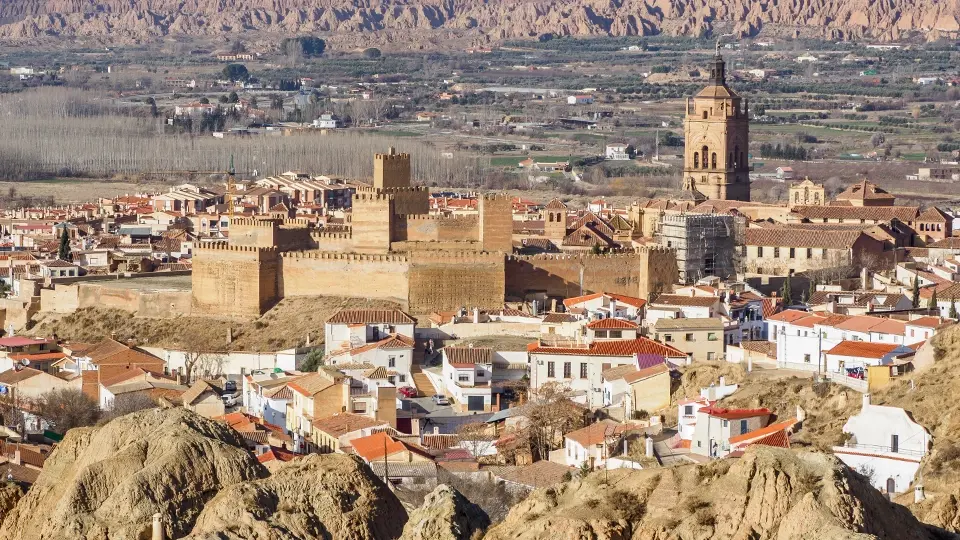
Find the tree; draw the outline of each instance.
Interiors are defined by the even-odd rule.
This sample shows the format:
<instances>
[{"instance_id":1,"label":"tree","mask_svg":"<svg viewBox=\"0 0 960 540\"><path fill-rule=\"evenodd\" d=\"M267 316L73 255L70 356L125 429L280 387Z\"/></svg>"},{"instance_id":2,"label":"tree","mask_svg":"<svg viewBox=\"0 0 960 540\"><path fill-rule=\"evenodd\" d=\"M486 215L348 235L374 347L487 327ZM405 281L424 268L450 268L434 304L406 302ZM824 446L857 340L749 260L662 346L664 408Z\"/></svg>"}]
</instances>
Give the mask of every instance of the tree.
<instances>
[{"instance_id":1,"label":"tree","mask_svg":"<svg viewBox=\"0 0 960 540\"><path fill-rule=\"evenodd\" d=\"M951 296L951 303L949 313L949 317L952 319L959 319L958 314L955 302L955 298Z\"/></svg>"},{"instance_id":2,"label":"tree","mask_svg":"<svg viewBox=\"0 0 960 540\"><path fill-rule=\"evenodd\" d=\"M210 102L209 98L205 97L201 97L199 101L201 104L209 104Z\"/></svg>"},{"instance_id":3,"label":"tree","mask_svg":"<svg viewBox=\"0 0 960 540\"><path fill-rule=\"evenodd\" d=\"M790 306L792 303L791 278L788 274L784 281L780 291L782 299L784 306Z\"/></svg>"},{"instance_id":4,"label":"tree","mask_svg":"<svg viewBox=\"0 0 960 540\"><path fill-rule=\"evenodd\" d=\"M222 104L224 104L228 103L229 99L227 96L223 95L222 95L218 98L218 102Z\"/></svg>"},{"instance_id":5,"label":"tree","mask_svg":"<svg viewBox=\"0 0 960 540\"><path fill-rule=\"evenodd\" d=\"M362 54L365 58L372 59L379 59L382 55L381 51L377 48L370 47L364 50Z\"/></svg>"},{"instance_id":6,"label":"tree","mask_svg":"<svg viewBox=\"0 0 960 540\"><path fill-rule=\"evenodd\" d=\"M146 103L150 106L151 110L151 115L156 118L159 114L159 112L156 101L153 97L147 97Z\"/></svg>"},{"instance_id":7,"label":"tree","mask_svg":"<svg viewBox=\"0 0 960 540\"><path fill-rule=\"evenodd\" d=\"M111 408L107 411L103 411L100 418L101 423L135 412L159 407L157 402L146 393L142 392L128 392L116 396Z\"/></svg>"},{"instance_id":8,"label":"tree","mask_svg":"<svg viewBox=\"0 0 960 540\"><path fill-rule=\"evenodd\" d=\"M496 454L494 450L498 438L486 423L480 422L461 424L456 430L458 436L460 441L460 447L468 450L476 458L480 458L491 455Z\"/></svg>"},{"instance_id":9,"label":"tree","mask_svg":"<svg viewBox=\"0 0 960 540\"><path fill-rule=\"evenodd\" d=\"M322 55L325 50L326 44L324 40L313 36L301 36L294 38L286 38L281 43L281 51L283 55L300 54L306 57L317 57Z\"/></svg>"},{"instance_id":10,"label":"tree","mask_svg":"<svg viewBox=\"0 0 960 540\"><path fill-rule=\"evenodd\" d=\"M245 65L241 64L229 64L223 68L222 74L223 78L233 82L239 81L241 82L245 82L249 80L250 76L249 72Z\"/></svg>"},{"instance_id":11,"label":"tree","mask_svg":"<svg viewBox=\"0 0 960 540\"><path fill-rule=\"evenodd\" d=\"M316 349L311 351L304 360L299 369L305 372L313 372L318 371L319 368L324 365L324 354L322 349Z\"/></svg>"},{"instance_id":12,"label":"tree","mask_svg":"<svg viewBox=\"0 0 960 540\"><path fill-rule=\"evenodd\" d=\"M60 239L58 250L58 259L66 261L72 260L72 254L70 244L70 240L68 231L66 227L64 227Z\"/></svg>"},{"instance_id":13,"label":"tree","mask_svg":"<svg viewBox=\"0 0 960 540\"><path fill-rule=\"evenodd\" d=\"M920 291L918 278L915 276L913 281L912 300L912 304L914 308L919 307L920 303Z\"/></svg>"},{"instance_id":14,"label":"tree","mask_svg":"<svg viewBox=\"0 0 960 540\"><path fill-rule=\"evenodd\" d=\"M234 104L239 102L239 97L236 91L231 91L228 98L229 103L234 103Z\"/></svg>"},{"instance_id":15,"label":"tree","mask_svg":"<svg viewBox=\"0 0 960 540\"><path fill-rule=\"evenodd\" d=\"M935 309L939 310L937 295L937 291L935 286L932 291L932 295L928 302L928 309Z\"/></svg>"},{"instance_id":16,"label":"tree","mask_svg":"<svg viewBox=\"0 0 960 540\"><path fill-rule=\"evenodd\" d=\"M63 434L70 429L77 427L89 426L96 423L100 414L98 403L78 389L70 388L59 388L47 392L39 396L34 405L39 416L51 424L57 432Z\"/></svg>"}]
</instances>

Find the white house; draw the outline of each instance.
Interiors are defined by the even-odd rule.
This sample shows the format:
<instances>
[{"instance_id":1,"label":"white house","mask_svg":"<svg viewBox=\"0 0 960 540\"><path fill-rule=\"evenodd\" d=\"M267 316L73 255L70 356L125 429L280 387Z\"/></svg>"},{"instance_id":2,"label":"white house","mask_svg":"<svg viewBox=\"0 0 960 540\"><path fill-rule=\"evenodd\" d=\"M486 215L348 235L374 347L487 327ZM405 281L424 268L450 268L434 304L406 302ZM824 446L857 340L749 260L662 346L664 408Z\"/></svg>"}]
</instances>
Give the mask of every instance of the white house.
<instances>
[{"instance_id":1,"label":"white house","mask_svg":"<svg viewBox=\"0 0 960 540\"><path fill-rule=\"evenodd\" d=\"M564 307L568 310L582 310L588 319L594 319L614 317L634 321L642 320L647 302L640 298L617 294L600 292L572 298L568 298L563 301Z\"/></svg>"},{"instance_id":2,"label":"white house","mask_svg":"<svg viewBox=\"0 0 960 540\"><path fill-rule=\"evenodd\" d=\"M380 341L391 334L399 334L412 339L415 334L415 320L408 314L400 310L374 310L343 310L333 315L325 324L325 354L329 355L334 352L352 349L374 342Z\"/></svg>"},{"instance_id":3,"label":"white house","mask_svg":"<svg viewBox=\"0 0 960 540\"><path fill-rule=\"evenodd\" d=\"M677 294L662 294L648 305L645 321L647 327L651 327L661 318L710 318L726 314L725 308L719 296L692 296Z\"/></svg>"},{"instance_id":4,"label":"white house","mask_svg":"<svg viewBox=\"0 0 960 540\"><path fill-rule=\"evenodd\" d=\"M780 166L782 167L777 167L776 172L777 179L782 180L789 180L794 178L794 171L792 167L786 166Z\"/></svg>"},{"instance_id":5,"label":"white house","mask_svg":"<svg viewBox=\"0 0 960 540\"><path fill-rule=\"evenodd\" d=\"M605 159L615 161L625 161L630 159L628 151L628 145L620 143L622 144L610 144L606 146L605 153Z\"/></svg>"},{"instance_id":6,"label":"white house","mask_svg":"<svg viewBox=\"0 0 960 540\"><path fill-rule=\"evenodd\" d=\"M329 365L336 366L366 364L386 369L391 379L391 383L401 386L412 381L412 369L414 340L407 336L397 333L388 335L377 341L344 351L335 351L328 356Z\"/></svg>"},{"instance_id":7,"label":"white house","mask_svg":"<svg viewBox=\"0 0 960 540\"><path fill-rule=\"evenodd\" d=\"M637 340L639 327L636 323L627 320L616 318L607 318L593 321L585 325L587 341L590 342L601 340Z\"/></svg>"},{"instance_id":8,"label":"white house","mask_svg":"<svg viewBox=\"0 0 960 540\"><path fill-rule=\"evenodd\" d=\"M456 404L465 411L490 411L493 404L492 382L493 378L493 349L481 347L445 347L442 351L443 360L442 369L442 376L445 387L446 394L453 399Z\"/></svg>"},{"instance_id":9,"label":"white house","mask_svg":"<svg viewBox=\"0 0 960 540\"><path fill-rule=\"evenodd\" d=\"M874 343L858 341L842 341L824 353L826 371L843 374L848 370L858 368L865 371L868 366L886 365L890 364L898 357L906 355L913 355L915 351L911 348L893 343Z\"/></svg>"},{"instance_id":10,"label":"white house","mask_svg":"<svg viewBox=\"0 0 960 540\"><path fill-rule=\"evenodd\" d=\"M593 408L602 407L604 403L603 391L604 387L603 372L617 366L630 365L639 370L648 368L667 360L677 363L685 363L686 355L677 349L646 338L639 338L634 340L614 340L598 341L583 345L566 344L550 345L539 342L528 350L530 358L530 388L535 390L548 383L562 383L575 392L574 400Z\"/></svg>"},{"instance_id":11,"label":"white house","mask_svg":"<svg viewBox=\"0 0 960 540\"><path fill-rule=\"evenodd\" d=\"M567 103L570 105L588 105L594 103L594 97L591 95L572 95L567 97Z\"/></svg>"},{"instance_id":12,"label":"white house","mask_svg":"<svg viewBox=\"0 0 960 540\"><path fill-rule=\"evenodd\" d=\"M580 468L585 462L592 468L602 468L610 456L610 450L619 443L624 433L630 426L618 423L611 420L602 420L588 426L564 435L564 461L567 466Z\"/></svg>"},{"instance_id":13,"label":"white house","mask_svg":"<svg viewBox=\"0 0 960 540\"><path fill-rule=\"evenodd\" d=\"M817 57L810 54L807 54L799 56L794 60L798 63L815 63L819 61Z\"/></svg>"},{"instance_id":14,"label":"white house","mask_svg":"<svg viewBox=\"0 0 960 540\"><path fill-rule=\"evenodd\" d=\"M327 113L321 115L313 121L313 127L321 129L333 129L343 127L340 120L337 116Z\"/></svg>"},{"instance_id":15,"label":"white house","mask_svg":"<svg viewBox=\"0 0 960 540\"><path fill-rule=\"evenodd\" d=\"M891 494L903 493L908 490L931 443L931 436L925 428L913 420L910 413L901 408L871 405L869 394L864 394L862 412L851 417L842 429L853 437L843 446L834 447L833 451L837 457L851 468L869 478L873 486L882 491Z\"/></svg>"},{"instance_id":16,"label":"white house","mask_svg":"<svg viewBox=\"0 0 960 540\"><path fill-rule=\"evenodd\" d=\"M765 408L755 409L732 409L711 406L699 408L696 412L696 422L693 428L693 435L690 447L691 452L700 455L713 458L723 457L732 451L730 445L730 439L764 427L768 424L771 416L771 411Z\"/></svg>"},{"instance_id":17,"label":"white house","mask_svg":"<svg viewBox=\"0 0 960 540\"><path fill-rule=\"evenodd\" d=\"M287 383L297 377L282 371L277 372L270 371L256 371L243 377L242 382L241 395L243 407L248 413L261 418L264 422L279 426L286 426L286 411L287 405L292 399L292 390L287 387Z\"/></svg>"}]
</instances>

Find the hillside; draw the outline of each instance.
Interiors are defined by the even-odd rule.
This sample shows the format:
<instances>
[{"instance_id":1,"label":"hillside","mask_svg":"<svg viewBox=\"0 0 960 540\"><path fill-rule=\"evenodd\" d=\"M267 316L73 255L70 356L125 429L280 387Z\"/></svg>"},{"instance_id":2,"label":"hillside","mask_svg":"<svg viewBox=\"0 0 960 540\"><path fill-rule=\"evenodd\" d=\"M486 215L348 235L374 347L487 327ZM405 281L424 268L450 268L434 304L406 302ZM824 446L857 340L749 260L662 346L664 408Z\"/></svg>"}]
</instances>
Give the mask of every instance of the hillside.
<instances>
[{"instance_id":1,"label":"hillside","mask_svg":"<svg viewBox=\"0 0 960 540\"><path fill-rule=\"evenodd\" d=\"M919 540L936 538L904 508L890 503L863 478L850 471L830 455L754 446L740 460L720 460L705 465L634 471L618 470L609 472L609 483L604 483L604 473L593 473L583 481L573 481L552 490L538 491L513 509L506 520L489 531L485 538L489 540L560 540L586 538L776 540L858 540L881 539Z\"/></svg>"},{"instance_id":2,"label":"hillside","mask_svg":"<svg viewBox=\"0 0 960 540\"><path fill-rule=\"evenodd\" d=\"M318 33L334 37L334 43L356 47L372 42L361 34L376 33L375 41L416 47L435 37L467 37L479 44L535 36L547 31L569 36L636 35L664 34L701 36L715 29L747 35L817 36L832 39L856 39L897 40L916 30L934 39L960 30L960 5L957 0L936 1L906 0L837 2L832 0L757 2L749 0L627 0L612 3L599 0L523 0L508 2L465 0L460 2L375 0L368 2L285 0L174 1L126 2L119 0L93 0L89 2L70 2L62 0L12 0L0 3L0 39L30 40L47 36L109 37L119 40L136 41L175 35L235 38L236 32L253 31L286 35Z\"/></svg>"}]
</instances>

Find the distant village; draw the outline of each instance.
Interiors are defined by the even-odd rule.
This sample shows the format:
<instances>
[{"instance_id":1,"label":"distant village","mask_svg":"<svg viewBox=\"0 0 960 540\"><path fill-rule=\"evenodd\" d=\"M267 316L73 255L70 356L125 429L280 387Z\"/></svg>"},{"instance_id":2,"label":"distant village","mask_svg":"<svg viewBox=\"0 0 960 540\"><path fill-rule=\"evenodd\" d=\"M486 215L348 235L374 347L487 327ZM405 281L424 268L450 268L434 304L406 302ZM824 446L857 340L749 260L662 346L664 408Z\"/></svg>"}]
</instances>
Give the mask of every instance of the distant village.
<instances>
[{"instance_id":1,"label":"distant village","mask_svg":"<svg viewBox=\"0 0 960 540\"><path fill-rule=\"evenodd\" d=\"M916 473L931 444L930 433L902 409L871 404L871 394L936 362L932 338L959 320L960 248L952 214L935 207L898 206L894 196L864 178L830 199L822 185L808 179L791 183L787 204L750 203L748 170L739 153L748 144L744 108L726 84L719 54L710 85L688 106L688 126L709 125L688 137L683 198L644 199L619 207L600 197L584 204L462 192L431 191L410 184L410 156L392 150L376 155L373 181L294 171L242 183L229 175L221 186L182 184L162 193L141 193L70 206L9 209L0 217L3 336L0 340L0 403L24 422L0 433L8 479L29 486L64 433L33 404L51 391L71 388L105 411L127 406L135 396L163 407L182 407L230 425L267 468L312 452L355 454L390 485L429 490L445 475L492 480L522 493L598 469L638 469L736 458L753 444L788 448L807 420L808 411L733 407L741 384L722 376L695 388L683 387L684 374L710 365L774 379L796 376L845 387L863 397L860 412L845 419L846 442L831 451L857 471L869 467L874 487L890 495L917 490ZM336 282L350 283L361 296L396 300L400 308L340 308L298 346L280 350L192 350L112 337L86 344L32 330L36 315L69 314L88 307L112 308L137 317L257 319L282 297L334 295ZM718 143L714 129L730 137Z\"/></svg>"}]
</instances>

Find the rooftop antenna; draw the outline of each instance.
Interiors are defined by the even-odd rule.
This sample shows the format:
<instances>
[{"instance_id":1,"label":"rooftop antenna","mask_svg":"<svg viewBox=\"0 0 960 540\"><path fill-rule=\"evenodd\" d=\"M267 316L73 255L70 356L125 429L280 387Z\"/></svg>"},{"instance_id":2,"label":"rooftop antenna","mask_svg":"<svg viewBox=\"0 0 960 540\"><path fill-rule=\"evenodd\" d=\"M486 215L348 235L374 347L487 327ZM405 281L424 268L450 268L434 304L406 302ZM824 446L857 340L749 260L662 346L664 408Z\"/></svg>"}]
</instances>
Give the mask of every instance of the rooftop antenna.
<instances>
[{"instance_id":1,"label":"rooftop antenna","mask_svg":"<svg viewBox=\"0 0 960 540\"><path fill-rule=\"evenodd\" d=\"M234 163L234 155L231 153L227 176L227 187L226 194L228 215L232 223L235 211L233 198L235 190L235 177L236 173Z\"/></svg>"}]
</instances>

